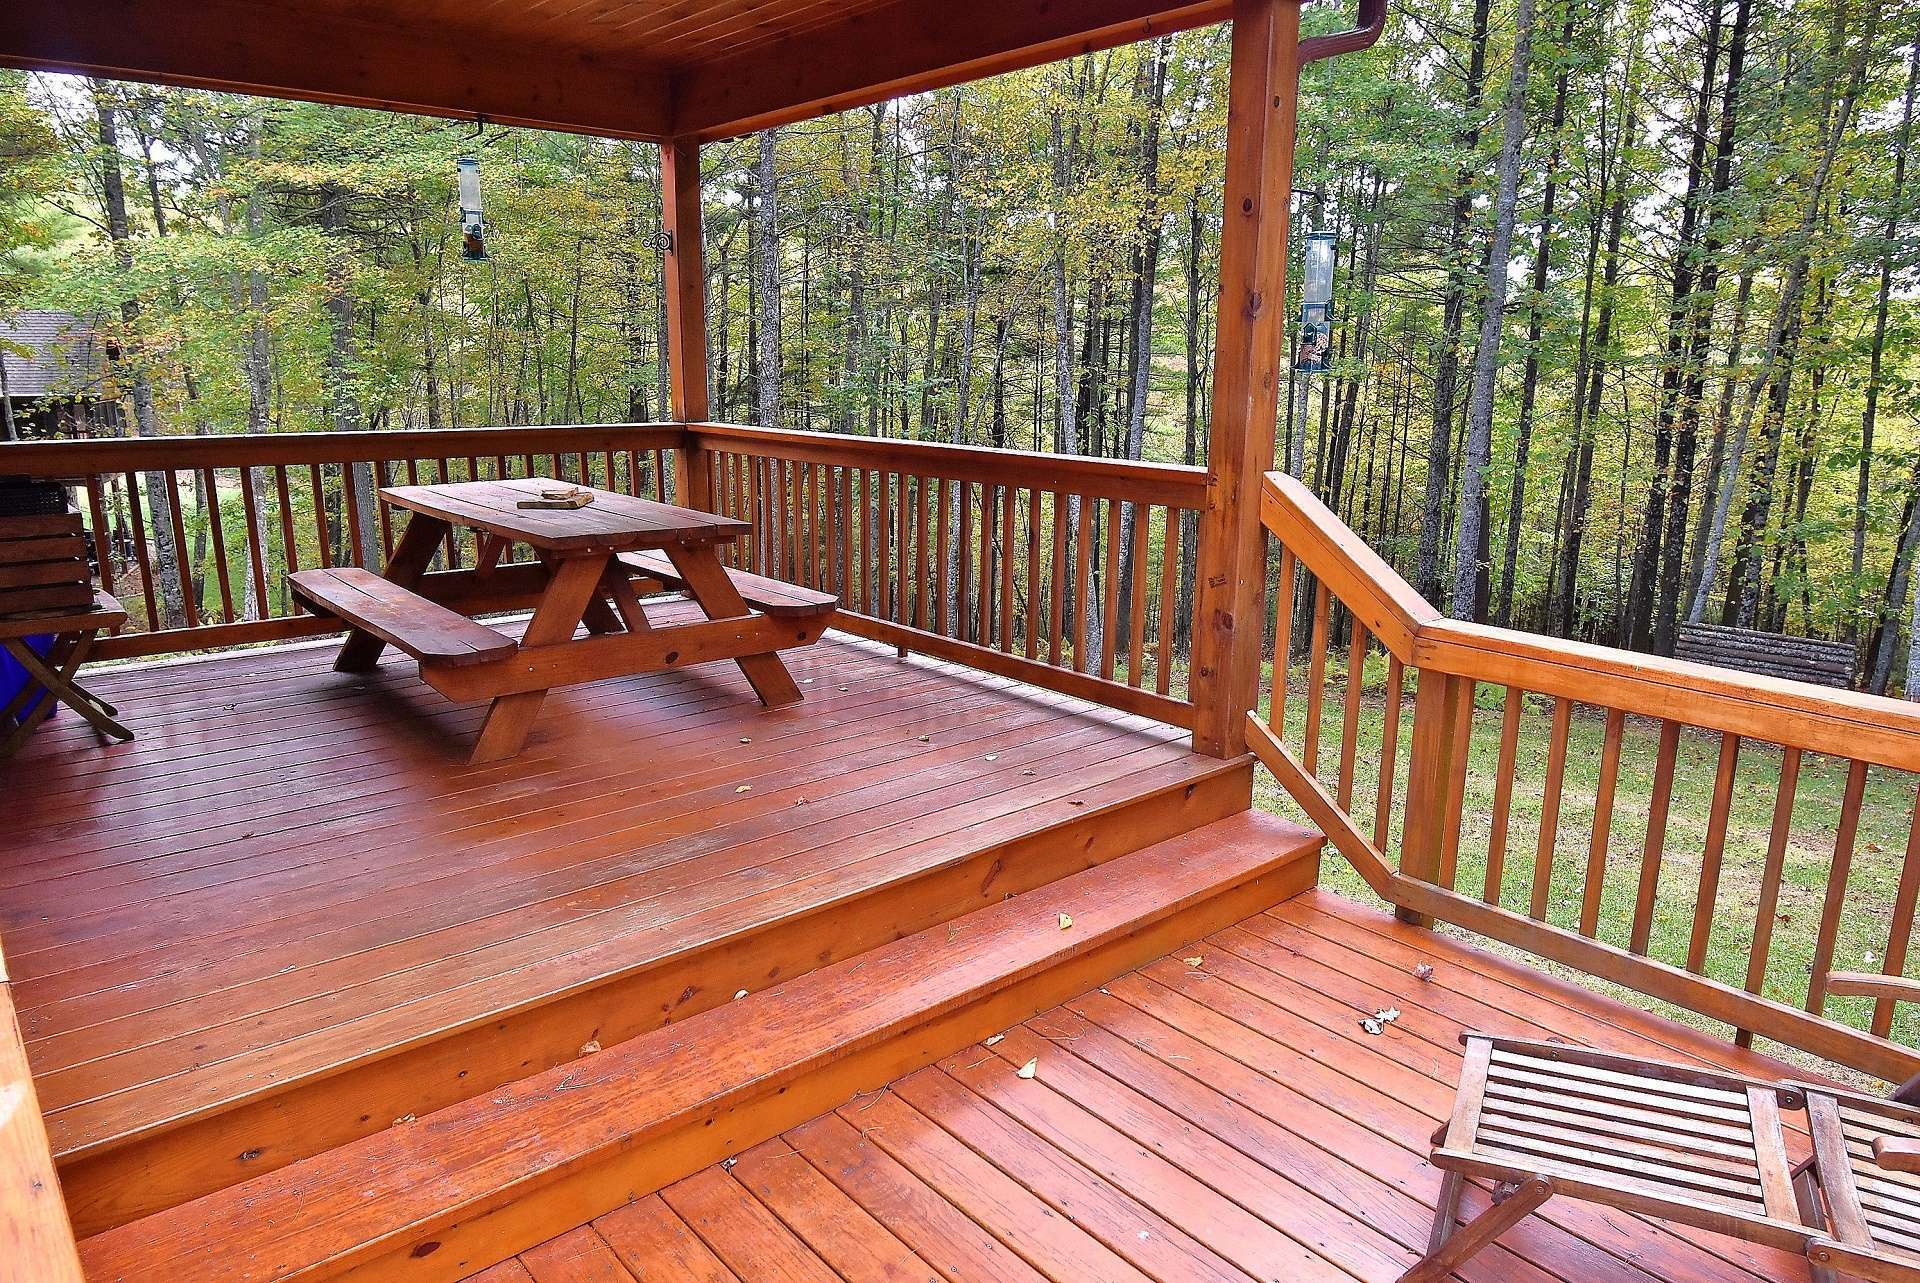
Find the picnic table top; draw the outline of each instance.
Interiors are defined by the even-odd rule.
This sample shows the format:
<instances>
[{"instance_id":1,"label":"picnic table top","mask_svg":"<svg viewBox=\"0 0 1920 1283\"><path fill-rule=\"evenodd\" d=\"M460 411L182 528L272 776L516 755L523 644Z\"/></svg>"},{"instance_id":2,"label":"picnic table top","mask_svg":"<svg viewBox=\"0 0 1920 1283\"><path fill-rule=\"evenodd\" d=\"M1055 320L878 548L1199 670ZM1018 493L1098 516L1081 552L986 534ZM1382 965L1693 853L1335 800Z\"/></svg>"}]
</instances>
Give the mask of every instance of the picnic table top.
<instances>
[{"instance_id":1,"label":"picnic table top","mask_svg":"<svg viewBox=\"0 0 1920 1283\"><path fill-rule=\"evenodd\" d=\"M598 553L729 541L748 531L746 521L591 487L592 503L577 509L517 508L519 500L540 495L540 491L570 485L549 478L532 477L440 484L407 485L382 488L379 496L390 504L455 524L479 529L534 548L562 554Z\"/></svg>"}]
</instances>

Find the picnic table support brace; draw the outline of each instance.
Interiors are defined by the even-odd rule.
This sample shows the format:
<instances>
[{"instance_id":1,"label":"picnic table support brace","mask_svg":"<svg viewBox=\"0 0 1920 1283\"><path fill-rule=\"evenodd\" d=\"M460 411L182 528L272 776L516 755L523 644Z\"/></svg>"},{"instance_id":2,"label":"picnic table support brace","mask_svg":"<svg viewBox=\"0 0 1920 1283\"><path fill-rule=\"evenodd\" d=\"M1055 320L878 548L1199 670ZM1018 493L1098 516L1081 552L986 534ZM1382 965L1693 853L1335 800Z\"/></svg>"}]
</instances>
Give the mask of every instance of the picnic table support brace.
<instances>
[{"instance_id":1,"label":"picnic table support brace","mask_svg":"<svg viewBox=\"0 0 1920 1283\"><path fill-rule=\"evenodd\" d=\"M523 636L523 646L550 645L569 640L596 597L612 556L607 554L561 559ZM545 689L503 695L493 700L469 762L475 765L511 758L520 752L547 693Z\"/></svg>"}]
</instances>

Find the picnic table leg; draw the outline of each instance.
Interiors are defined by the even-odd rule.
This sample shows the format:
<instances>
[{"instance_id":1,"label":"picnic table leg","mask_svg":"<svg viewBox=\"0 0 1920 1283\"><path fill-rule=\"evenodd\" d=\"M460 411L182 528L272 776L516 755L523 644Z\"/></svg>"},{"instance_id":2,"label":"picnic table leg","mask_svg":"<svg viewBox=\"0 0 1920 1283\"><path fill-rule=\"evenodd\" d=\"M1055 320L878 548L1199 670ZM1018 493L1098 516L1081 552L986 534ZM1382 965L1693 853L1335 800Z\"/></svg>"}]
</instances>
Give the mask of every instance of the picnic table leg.
<instances>
[{"instance_id":1,"label":"picnic table leg","mask_svg":"<svg viewBox=\"0 0 1920 1283\"><path fill-rule=\"evenodd\" d=\"M709 619L739 618L751 613L744 599L721 563L714 545L698 546L669 546L666 550L676 570ZM736 661L763 704L772 707L798 702L802 697L784 663L775 650L739 657Z\"/></svg>"},{"instance_id":2,"label":"picnic table leg","mask_svg":"<svg viewBox=\"0 0 1920 1283\"><path fill-rule=\"evenodd\" d=\"M522 639L522 646L552 645L569 640L595 598L611 557L607 553L559 560ZM512 758L521 751L547 692L543 689L500 696L493 700L469 762L479 764Z\"/></svg>"},{"instance_id":3,"label":"picnic table leg","mask_svg":"<svg viewBox=\"0 0 1920 1283\"><path fill-rule=\"evenodd\" d=\"M582 619L589 632L595 635L604 635L621 631L622 620L601 596L602 592L609 590L606 581L613 579L614 564L610 561L603 577L603 583L584 608ZM555 572L557 561L553 554L541 553L540 558L550 578Z\"/></svg>"},{"instance_id":4,"label":"picnic table leg","mask_svg":"<svg viewBox=\"0 0 1920 1283\"><path fill-rule=\"evenodd\" d=\"M1401 1276L1397 1283L1441 1283L1456 1269L1495 1241L1507 1230L1538 1209L1554 1192L1551 1182L1545 1178L1536 1176L1528 1179L1510 1196L1494 1204L1457 1232L1447 1235L1439 1248Z\"/></svg>"},{"instance_id":5,"label":"picnic table leg","mask_svg":"<svg viewBox=\"0 0 1920 1283\"><path fill-rule=\"evenodd\" d=\"M448 522L420 513L413 513L383 573L390 582L409 589L416 587L448 532ZM335 671L344 672L371 672L377 665L386 645L382 639L356 628L350 630L334 664Z\"/></svg>"}]
</instances>

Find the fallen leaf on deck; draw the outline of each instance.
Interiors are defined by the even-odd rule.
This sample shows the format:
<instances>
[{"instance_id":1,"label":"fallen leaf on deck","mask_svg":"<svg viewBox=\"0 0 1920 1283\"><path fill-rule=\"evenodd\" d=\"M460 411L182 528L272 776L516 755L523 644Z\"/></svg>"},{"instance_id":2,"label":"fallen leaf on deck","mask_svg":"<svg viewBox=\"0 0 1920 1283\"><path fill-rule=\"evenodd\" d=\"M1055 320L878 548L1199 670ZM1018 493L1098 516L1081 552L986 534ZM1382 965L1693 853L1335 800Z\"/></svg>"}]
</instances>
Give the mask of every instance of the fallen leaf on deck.
<instances>
[{"instance_id":1,"label":"fallen leaf on deck","mask_svg":"<svg viewBox=\"0 0 1920 1283\"><path fill-rule=\"evenodd\" d=\"M995 1046L1005 1039L1005 1034L996 1034L986 1038L985 1045L989 1047Z\"/></svg>"},{"instance_id":2,"label":"fallen leaf on deck","mask_svg":"<svg viewBox=\"0 0 1920 1283\"><path fill-rule=\"evenodd\" d=\"M1035 1078L1037 1073L1037 1057L1029 1060L1017 1070L1017 1078L1031 1080Z\"/></svg>"},{"instance_id":3,"label":"fallen leaf on deck","mask_svg":"<svg viewBox=\"0 0 1920 1283\"><path fill-rule=\"evenodd\" d=\"M1412 973L1416 978L1422 981L1432 981L1434 974L1434 969L1432 965L1427 963L1421 963L1414 967Z\"/></svg>"},{"instance_id":4,"label":"fallen leaf on deck","mask_svg":"<svg viewBox=\"0 0 1920 1283\"><path fill-rule=\"evenodd\" d=\"M1190 968L1199 968L1204 962L1203 956L1199 955L1195 955L1183 959L1183 962Z\"/></svg>"},{"instance_id":5,"label":"fallen leaf on deck","mask_svg":"<svg viewBox=\"0 0 1920 1283\"><path fill-rule=\"evenodd\" d=\"M393 1125L397 1126L411 1123L416 1121L416 1115L410 1112L395 1119Z\"/></svg>"},{"instance_id":6,"label":"fallen leaf on deck","mask_svg":"<svg viewBox=\"0 0 1920 1283\"><path fill-rule=\"evenodd\" d=\"M1064 931L1071 928L1073 924L1073 919L1070 914L1060 913L1058 919L1060 929Z\"/></svg>"},{"instance_id":7,"label":"fallen leaf on deck","mask_svg":"<svg viewBox=\"0 0 1920 1283\"><path fill-rule=\"evenodd\" d=\"M581 1046L579 1054L583 1056L600 1052L603 1049L601 1043L597 1040L589 1040Z\"/></svg>"},{"instance_id":8,"label":"fallen leaf on deck","mask_svg":"<svg viewBox=\"0 0 1920 1283\"><path fill-rule=\"evenodd\" d=\"M749 991L745 989L740 989L734 996L735 1000L743 999L748 996Z\"/></svg>"},{"instance_id":9,"label":"fallen leaf on deck","mask_svg":"<svg viewBox=\"0 0 1920 1283\"><path fill-rule=\"evenodd\" d=\"M739 741L742 744L749 744L752 742L751 737L742 736Z\"/></svg>"},{"instance_id":10,"label":"fallen leaf on deck","mask_svg":"<svg viewBox=\"0 0 1920 1283\"><path fill-rule=\"evenodd\" d=\"M1383 1034L1385 1026L1375 1018L1367 1017L1360 1020L1360 1025L1368 1034L1376 1036Z\"/></svg>"},{"instance_id":11,"label":"fallen leaf on deck","mask_svg":"<svg viewBox=\"0 0 1920 1283\"><path fill-rule=\"evenodd\" d=\"M736 794L740 794L750 792L753 786L744 784L743 785L737 786L735 790Z\"/></svg>"},{"instance_id":12,"label":"fallen leaf on deck","mask_svg":"<svg viewBox=\"0 0 1920 1283\"><path fill-rule=\"evenodd\" d=\"M996 761L998 757L998 754L985 754L985 760L989 762Z\"/></svg>"}]
</instances>

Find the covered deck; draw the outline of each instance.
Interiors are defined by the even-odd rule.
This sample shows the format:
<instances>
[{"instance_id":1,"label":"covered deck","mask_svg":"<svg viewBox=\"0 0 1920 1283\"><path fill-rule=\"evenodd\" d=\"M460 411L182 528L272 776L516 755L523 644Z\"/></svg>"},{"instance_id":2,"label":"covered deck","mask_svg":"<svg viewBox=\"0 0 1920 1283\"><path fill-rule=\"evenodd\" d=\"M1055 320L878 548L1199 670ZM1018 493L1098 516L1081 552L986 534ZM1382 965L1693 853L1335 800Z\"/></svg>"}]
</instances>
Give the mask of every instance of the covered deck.
<instances>
[{"instance_id":1,"label":"covered deck","mask_svg":"<svg viewBox=\"0 0 1920 1283\"><path fill-rule=\"evenodd\" d=\"M1432 1133L1451 1109L1464 1031L1494 1031L1769 1077L1789 1076L1788 1067L1321 890L1306 893L1024 1021L995 1043L971 1047L478 1275L468 1283L629 1283L657 1278L733 1283L762 1279L835 1280L1180 1280L1392 1283L1423 1251L1440 1175L1425 1161ZM1805 1260L1638 1216L1565 1201L1524 1222L1459 1275L1467 1283L1794 1283L1807 1279ZM1361 1019L1388 1007L1400 1015L1376 1036ZM1468 1192L1467 1215L1485 1206L1485 1189ZM1036 1060L1032 1081L1016 1072Z\"/></svg>"},{"instance_id":2,"label":"covered deck","mask_svg":"<svg viewBox=\"0 0 1920 1283\"><path fill-rule=\"evenodd\" d=\"M1104 826L1120 820L1131 844L1170 835L1244 806L1249 765L1195 755L1177 728L839 634L789 655L804 702L766 710L730 662L556 691L523 756L482 767L463 764L484 704L450 703L426 688L403 656L366 675L333 672L334 640L100 673L96 685L139 733L133 743L102 749L78 718L57 718L7 769L11 853L0 865L0 920L19 1018L70 1207L83 1234L264 1171L640 1033L1100 859L1114 845Z\"/></svg>"}]
</instances>

